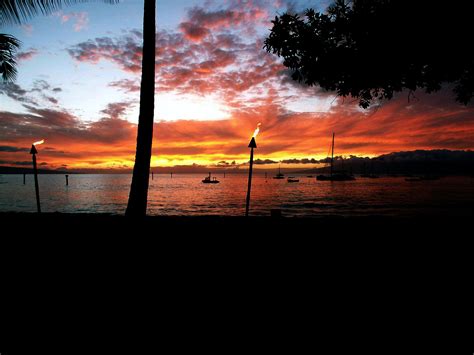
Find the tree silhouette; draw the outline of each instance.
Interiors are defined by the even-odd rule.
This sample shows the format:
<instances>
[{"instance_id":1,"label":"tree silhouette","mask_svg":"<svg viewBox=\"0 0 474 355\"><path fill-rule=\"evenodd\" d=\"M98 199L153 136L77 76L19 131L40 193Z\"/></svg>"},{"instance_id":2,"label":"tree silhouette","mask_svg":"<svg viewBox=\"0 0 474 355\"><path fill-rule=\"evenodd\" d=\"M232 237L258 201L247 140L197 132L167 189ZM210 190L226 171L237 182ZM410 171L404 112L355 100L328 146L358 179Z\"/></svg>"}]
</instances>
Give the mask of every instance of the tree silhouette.
<instances>
[{"instance_id":1,"label":"tree silhouette","mask_svg":"<svg viewBox=\"0 0 474 355\"><path fill-rule=\"evenodd\" d=\"M149 182L150 165L152 150L153 129L154 117L155 72L155 50L156 46L155 39L156 35L155 18L156 5L155 0L144 0L143 42L142 73L140 95L140 107L137 138L136 155L131 186L128 203L126 211L126 216L146 216L147 200Z\"/></svg>"},{"instance_id":2,"label":"tree silhouette","mask_svg":"<svg viewBox=\"0 0 474 355\"><path fill-rule=\"evenodd\" d=\"M284 59L283 64L291 70L293 79L311 86L318 85L325 90L337 92L339 96L346 97L350 96L358 99L360 107L367 108L376 99L391 99L396 92L407 90L411 94L417 89L424 89L428 94L440 90L443 84L452 83L457 102L468 104L473 97L474 83L474 56L470 46L472 42L471 15L467 2L456 0L440 3L424 0L338 0L323 13L310 9L306 10L303 16L288 13L275 17L270 34L266 39L264 48L269 52L276 54Z\"/></svg>"}]
</instances>

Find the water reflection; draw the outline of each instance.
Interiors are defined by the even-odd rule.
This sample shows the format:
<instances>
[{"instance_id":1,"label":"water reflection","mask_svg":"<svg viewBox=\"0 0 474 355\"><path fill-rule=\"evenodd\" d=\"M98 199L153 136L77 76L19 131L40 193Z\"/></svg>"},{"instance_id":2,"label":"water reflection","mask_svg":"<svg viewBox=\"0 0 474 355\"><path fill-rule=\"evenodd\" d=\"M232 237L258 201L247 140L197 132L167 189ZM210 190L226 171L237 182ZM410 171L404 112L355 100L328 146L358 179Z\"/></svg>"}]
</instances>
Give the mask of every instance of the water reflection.
<instances>
[{"instance_id":1,"label":"water reflection","mask_svg":"<svg viewBox=\"0 0 474 355\"><path fill-rule=\"evenodd\" d=\"M403 215L441 213L452 215L472 215L472 207L474 200L474 179L462 177L448 177L440 180L415 183L406 182L401 178L359 179L355 181L337 182L317 181L313 178L299 175L300 183L288 183L284 180L265 179L263 174L256 174L253 179L252 196L250 208L251 215L269 215L271 209L281 209L285 216L356 215ZM148 213L152 215L243 215L245 211L245 204L247 176L243 174L227 174L225 178L218 174L219 184L202 184L202 175L171 175L156 175L150 182ZM124 214L131 181L131 175L69 175L69 186L65 186L65 177L61 175L39 175L42 208L44 212L70 212L107 213ZM26 185L23 185L23 175L0 175L0 211L14 211L35 212L34 187L32 176L27 176Z\"/></svg>"}]
</instances>

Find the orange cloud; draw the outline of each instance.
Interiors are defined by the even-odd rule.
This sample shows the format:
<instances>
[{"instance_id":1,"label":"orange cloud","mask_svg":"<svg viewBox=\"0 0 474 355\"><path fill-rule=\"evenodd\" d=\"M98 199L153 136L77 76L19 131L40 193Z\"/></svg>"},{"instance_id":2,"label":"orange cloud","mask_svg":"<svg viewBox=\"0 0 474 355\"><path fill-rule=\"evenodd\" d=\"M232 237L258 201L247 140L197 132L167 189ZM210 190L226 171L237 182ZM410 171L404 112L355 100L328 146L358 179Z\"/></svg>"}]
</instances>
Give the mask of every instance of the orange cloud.
<instances>
[{"instance_id":1,"label":"orange cloud","mask_svg":"<svg viewBox=\"0 0 474 355\"><path fill-rule=\"evenodd\" d=\"M154 130L154 161L160 161L161 165L197 164L203 165L236 160L238 164L247 162L248 156L247 144L258 122L262 122L261 131L257 139L256 158L277 161L287 159L322 159L327 155L332 132L336 132L336 155L375 155L404 150L427 149L474 149L474 133L473 108L460 106L449 101L441 93L433 96L422 95L418 102L408 104L403 97L397 98L376 111L362 112L353 105L340 104L327 114L285 112L277 105L270 105L251 112L234 112L232 119L221 121L192 121L156 122ZM46 138L46 144L39 148L41 160L51 167L103 167L132 166L135 148L136 126L121 118L128 105L124 102L108 105L101 120L86 125L67 112L30 108L31 114L0 113L0 124L5 128L1 134L2 146L9 146L0 151L0 161L5 162L27 162L29 158L27 150L33 141L40 138Z\"/></svg>"}]
</instances>

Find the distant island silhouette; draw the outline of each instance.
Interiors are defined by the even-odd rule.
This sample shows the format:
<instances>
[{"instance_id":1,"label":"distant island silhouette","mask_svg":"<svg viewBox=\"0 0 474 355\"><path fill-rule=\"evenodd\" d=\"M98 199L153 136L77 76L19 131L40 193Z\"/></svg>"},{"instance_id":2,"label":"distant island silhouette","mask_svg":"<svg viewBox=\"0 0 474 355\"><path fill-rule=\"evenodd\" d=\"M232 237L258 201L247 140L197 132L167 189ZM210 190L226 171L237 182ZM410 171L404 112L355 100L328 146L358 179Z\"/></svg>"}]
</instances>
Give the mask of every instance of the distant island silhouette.
<instances>
[{"instance_id":1,"label":"distant island silhouette","mask_svg":"<svg viewBox=\"0 0 474 355\"><path fill-rule=\"evenodd\" d=\"M428 174L453 175L474 175L474 151L466 150L416 150L412 151L403 151L384 154L373 158L352 156L347 157L335 156L335 167L350 170L355 174L364 174L368 173L386 175ZM186 174L191 173L206 174L210 172L214 174L235 173L247 173L247 166L244 164L229 168L207 166L194 164L170 167L151 167L154 174ZM282 160L281 164L292 164L291 168L285 167L280 168L286 173L313 174L325 172L328 158L318 160L305 158L306 159L290 159ZM76 169L64 170L39 169L39 174L131 174L132 168L127 169ZM32 168L22 167L0 166L0 174L32 174ZM257 159L254 163L258 168L257 173L274 172L274 169L266 166L281 163L278 161ZM309 164L320 164L321 167L306 169ZM302 167L295 169L295 164Z\"/></svg>"},{"instance_id":2,"label":"distant island silhouette","mask_svg":"<svg viewBox=\"0 0 474 355\"><path fill-rule=\"evenodd\" d=\"M335 168L341 168L342 167L356 174L404 175L417 174L459 175L474 175L474 151L432 150L416 150L414 151L404 151L381 155L373 158L352 156L346 159L339 156L335 158ZM318 173L328 168L305 169L300 173L311 174Z\"/></svg>"}]
</instances>

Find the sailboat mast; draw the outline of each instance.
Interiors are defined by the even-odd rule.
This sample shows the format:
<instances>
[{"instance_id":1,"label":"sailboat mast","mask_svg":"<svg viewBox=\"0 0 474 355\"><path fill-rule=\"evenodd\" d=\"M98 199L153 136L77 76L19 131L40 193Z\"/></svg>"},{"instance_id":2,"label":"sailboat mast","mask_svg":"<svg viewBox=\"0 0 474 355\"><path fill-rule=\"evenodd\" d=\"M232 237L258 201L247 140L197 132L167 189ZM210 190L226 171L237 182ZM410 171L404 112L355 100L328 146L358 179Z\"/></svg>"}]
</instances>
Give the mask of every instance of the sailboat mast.
<instances>
[{"instance_id":1,"label":"sailboat mast","mask_svg":"<svg viewBox=\"0 0 474 355\"><path fill-rule=\"evenodd\" d=\"M332 178L333 174L333 170L334 156L334 144L335 134L333 131L332 146L331 162L330 171L330 175Z\"/></svg>"}]
</instances>

